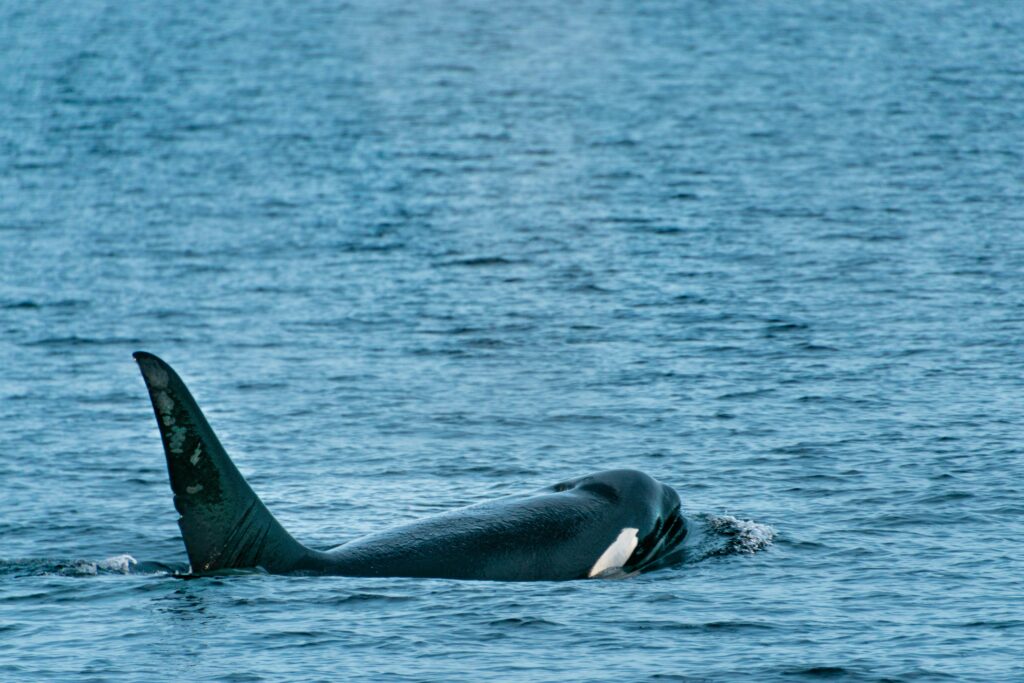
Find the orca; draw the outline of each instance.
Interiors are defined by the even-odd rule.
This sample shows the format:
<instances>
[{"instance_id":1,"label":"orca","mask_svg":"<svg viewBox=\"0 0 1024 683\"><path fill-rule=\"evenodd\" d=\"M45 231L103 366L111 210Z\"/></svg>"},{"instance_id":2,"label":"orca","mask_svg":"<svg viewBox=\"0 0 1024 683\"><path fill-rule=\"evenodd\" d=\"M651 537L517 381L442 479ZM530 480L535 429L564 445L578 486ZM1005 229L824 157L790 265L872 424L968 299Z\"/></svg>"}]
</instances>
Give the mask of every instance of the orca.
<instances>
[{"instance_id":1,"label":"orca","mask_svg":"<svg viewBox=\"0 0 1024 683\"><path fill-rule=\"evenodd\" d=\"M161 435L181 533L194 576L233 569L258 568L275 575L292 573L352 576L441 578L476 580L526 581L624 577L677 562L687 527L676 491L639 471L628 469L603 471L530 491L456 509L356 539L326 551L307 547L292 537L269 511L236 468L179 375L157 356L141 351L134 354L147 387Z\"/></svg>"}]
</instances>

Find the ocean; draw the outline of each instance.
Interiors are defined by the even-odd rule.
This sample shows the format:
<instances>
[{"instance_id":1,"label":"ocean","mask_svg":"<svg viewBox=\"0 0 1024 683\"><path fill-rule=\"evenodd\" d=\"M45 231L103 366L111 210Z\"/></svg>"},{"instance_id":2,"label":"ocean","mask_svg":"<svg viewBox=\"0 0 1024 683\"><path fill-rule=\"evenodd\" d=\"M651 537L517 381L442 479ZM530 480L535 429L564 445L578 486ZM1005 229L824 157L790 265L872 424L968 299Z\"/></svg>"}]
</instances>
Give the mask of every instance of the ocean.
<instances>
[{"instance_id":1,"label":"ocean","mask_svg":"<svg viewBox=\"0 0 1024 683\"><path fill-rule=\"evenodd\" d=\"M1024 4L953 2L522 1L227 3L79 1L0 4L0 680L100 681L1005 681L1024 680L1024 429ZM694 532L681 565L622 580L521 583L267 575L258 571L189 580L158 434L132 351L161 355L184 377L240 470L285 527L310 546L328 546L423 516L612 467L637 468L676 488Z\"/></svg>"}]
</instances>

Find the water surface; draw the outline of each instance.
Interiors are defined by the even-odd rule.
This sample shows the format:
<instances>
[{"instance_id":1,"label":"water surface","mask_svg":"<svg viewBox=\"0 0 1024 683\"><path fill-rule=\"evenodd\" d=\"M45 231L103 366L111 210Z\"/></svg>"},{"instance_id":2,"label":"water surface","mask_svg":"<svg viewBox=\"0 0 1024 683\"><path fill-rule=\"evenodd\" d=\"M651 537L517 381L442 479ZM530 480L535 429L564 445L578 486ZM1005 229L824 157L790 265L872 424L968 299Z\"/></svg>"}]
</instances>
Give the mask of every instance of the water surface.
<instances>
[{"instance_id":1,"label":"water surface","mask_svg":"<svg viewBox=\"0 0 1024 683\"><path fill-rule=\"evenodd\" d=\"M0 10L0 502L0 679L395 680L1011 680L1024 678L1022 371L1024 364L1024 69L1024 4L950 2L496 2L114 3L6 3ZM524 584L242 575L183 582L168 574L185 561L153 417L130 353L141 348L161 355L180 371L248 480L295 537L326 547L383 526L610 467L637 467L676 487L705 544L682 566L623 581Z\"/></svg>"}]
</instances>

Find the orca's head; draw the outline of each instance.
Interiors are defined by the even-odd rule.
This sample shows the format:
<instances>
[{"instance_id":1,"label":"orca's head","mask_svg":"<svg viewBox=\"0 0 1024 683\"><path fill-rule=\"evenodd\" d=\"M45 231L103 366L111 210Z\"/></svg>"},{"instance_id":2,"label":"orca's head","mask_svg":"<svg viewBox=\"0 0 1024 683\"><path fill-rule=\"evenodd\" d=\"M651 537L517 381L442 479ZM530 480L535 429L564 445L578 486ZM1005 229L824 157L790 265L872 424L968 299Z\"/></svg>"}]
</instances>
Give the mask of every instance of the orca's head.
<instances>
[{"instance_id":1,"label":"orca's head","mask_svg":"<svg viewBox=\"0 0 1024 683\"><path fill-rule=\"evenodd\" d=\"M661 560L678 547L686 534L686 524L682 515L679 495L674 489L637 470L622 469L605 471L562 482L551 487L555 492L570 491L579 495L589 495L603 498L621 508L619 518L623 527L619 537L607 552L618 556L607 560L607 568L621 567L624 572L644 571L661 566ZM594 568L599 571L603 568L600 561Z\"/></svg>"}]
</instances>

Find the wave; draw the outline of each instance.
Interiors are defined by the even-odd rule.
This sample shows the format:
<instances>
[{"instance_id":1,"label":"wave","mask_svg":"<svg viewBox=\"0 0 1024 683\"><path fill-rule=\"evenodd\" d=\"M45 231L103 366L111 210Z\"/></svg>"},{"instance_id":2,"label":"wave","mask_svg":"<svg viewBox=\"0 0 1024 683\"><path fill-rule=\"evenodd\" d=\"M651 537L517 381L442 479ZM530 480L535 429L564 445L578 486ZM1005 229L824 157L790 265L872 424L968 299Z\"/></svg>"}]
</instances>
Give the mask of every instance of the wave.
<instances>
[{"instance_id":1,"label":"wave","mask_svg":"<svg viewBox=\"0 0 1024 683\"><path fill-rule=\"evenodd\" d=\"M772 526L750 520L743 520L731 515L716 516L708 515L707 520L710 529L721 537L727 540L725 548L728 554L738 553L752 554L768 547L772 544L777 532Z\"/></svg>"},{"instance_id":2,"label":"wave","mask_svg":"<svg viewBox=\"0 0 1024 683\"><path fill-rule=\"evenodd\" d=\"M659 562L659 567L679 567L708 559L740 554L753 554L771 546L777 533L773 526L750 520L746 520L730 515L697 514L688 518L688 534L678 549ZM128 554L121 554L99 560L30 558L9 560L0 559L0 577L56 576L85 577L112 575L159 575L193 579L188 563L167 563L155 561L140 561ZM216 574L263 574L262 569L228 570ZM630 574L610 578L624 578Z\"/></svg>"},{"instance_id":3,"label":"wave","mask_svg":"<svg viewBox=\"0 0 1024 683\"><path fill-rule=\"evenodd\" d=\"M85 577L105 575L179 575L188 571L187 563L166 563L154 561L139 561L127 553L98 560L76 559L56 559L32 558L8 560L0 559L0 576L22 577L33 576L54 576Z\"/></svg>"},{"instance_id":4,"label":"wave","mask_svg":"<svg viewBox=\"0 0 1024 683\"><path fill-rule=\"evenodd\" d=\"M692 564L712 558L720 558L735 555L750 555L769 548L773 543L777 533L774 527L752 520L741 519L731 515L716 515L704 513L688 517L688 533L680 550L676 566Z\"/></svg>"}]
</instances>

